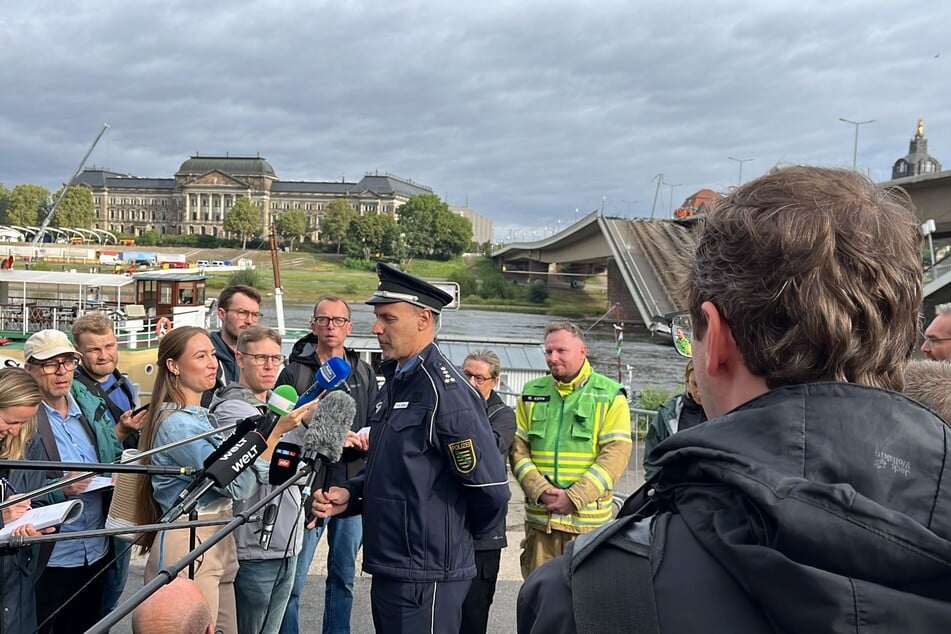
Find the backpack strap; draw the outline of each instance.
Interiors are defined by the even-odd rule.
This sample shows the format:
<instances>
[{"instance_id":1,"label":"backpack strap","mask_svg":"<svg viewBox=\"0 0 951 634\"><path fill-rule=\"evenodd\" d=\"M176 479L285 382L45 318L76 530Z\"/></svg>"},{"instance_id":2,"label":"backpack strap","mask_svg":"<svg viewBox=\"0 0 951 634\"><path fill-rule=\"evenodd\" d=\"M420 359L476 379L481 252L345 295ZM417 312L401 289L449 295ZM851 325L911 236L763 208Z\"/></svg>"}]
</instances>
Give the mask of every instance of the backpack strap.
<instances>
[{"instance_id":1,"label":"backpack strap","mask_svg":"<svg viewBox=\"0 0 951 634\"><path fill-rule=\"evenodd\" d=\"M650 522L633 515L615 521L594 532L582 535L566 547L566 575L570 584L576 626L579 634L600 634L604 632L629 632L633 634L658 634L660 630L654 601L652 555L656 548L651 543L651 531ZM619 588L624 590L624 601L610 600L618 595ZM665 524L656 528L662 531L666 523L666 513L657 519Z\"/></svg>"}]
</instances>

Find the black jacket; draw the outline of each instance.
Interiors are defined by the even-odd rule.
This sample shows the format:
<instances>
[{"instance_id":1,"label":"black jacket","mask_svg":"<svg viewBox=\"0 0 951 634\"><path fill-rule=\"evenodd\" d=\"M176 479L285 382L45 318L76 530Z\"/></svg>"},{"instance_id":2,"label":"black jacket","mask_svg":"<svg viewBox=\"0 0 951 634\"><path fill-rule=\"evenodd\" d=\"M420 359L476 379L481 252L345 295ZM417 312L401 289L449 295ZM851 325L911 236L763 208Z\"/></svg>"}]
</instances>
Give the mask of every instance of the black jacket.
<instances>
[{"instance_id":1,"label":"black jacket","mask_svg":"<svg viewBox=\"0 0 951 634\"><path fill-rule=\"evenodd\" d=\"M368 424L370 405L375 401L378 391L378 385L375 373L369 364L361 360L355 351L344 348L344 357L351 368L351 373L345 382L350 394L355 400L357 410L351 427L351 431L357 431ZM292 385L300 395L315 382L315 374L321 364L316 355L317 338L313 333L309 333L294 344L289 360L288 366L284 368L278 377L275 385ZM345 448L339 464L331 466L330 485L341 486L350 478L355 476L362 469L365 459L365 453L349 448ZM323 474L318 472L317 481L323 482Z\"/></svg>"},{"instance_id":2,"label":"black jacket","mask_svg":"<svg viewBox=\"0 0 951 634\"><path fill-rule=\"evenodd\" d=\"M704 631L712 626L730 632L948 632L951 614L951 430L929 410L899 394L845 383L822 383L776 389L707 424L673 435L658 446L652 457L661 468L652 495L661 512L652 527L650 559L657 618L662 632ZM555 561L527 580L519 597L519 632L574 632L572 594L560 572L584 564L569 557L570 563ZM635 527L626 517L584 538L597 541L599 533L622 530L636 542ZM631 585L614 578L614 590L603 597L605 604L628 600ZM577 540L572 551L584 551L585 542Z\"/></svg>"},{"instance_id":3,"label":"black jacket","mask_svg":"<svg viewBox=\"0 0 951 634\"><path fill-rule=\"evenodd\" d=\"M488 419L504 462L507 462L508 453L513 441L516 428L516 420L514 410L503 402L500 396L493 390L486 402ZM501 521L486 534L475 541L474 546L475 550L497 550L507 547L505 519L504 514Z\"/></svg>"},{"instance_id":4,"label":"black jacket","mask_svg":"<svg viewBox=\"0 0 951 634\"><path fill-rule=\"evenodd\" d=\"M34 585L37 575L38 555L39 547L10 548L0 547L0 629L1 634L32 634L36 628L36 600L34 590ZM5 475L18 493L24 493L40 488L46 484L45 472L38 470L14 470ZM25 446L23 460L43 460L39 439L35 435ZM35 508L47 503L46 495L31 500L31 506ZM0 518L0 527L4 524Z\"/></svg>"},{"instance_id":5,"label":"black jacket","mask_svg":"<svg viewBox=\"0 0 951 634\"><path fill-rule=\"evenodd\" d=\"M504 516L510 494L503 460L487 419L484 400L432 343L428 346L401 373L395 374L396 361L386 361L382 367L387 382L379 394L371 414L369 455L364 470L346 485L351 495L349 511L362 511L364 532L363 571L397 580L419 582L464 580L475 577L473 537L483 536Z\"/></svg>"},{"instance_id":6,"label":"black jacket","mask_svg":"<svg viewBox=\"0 0 951 634\"><path fill-rule=\"evenodd\" d=\"M240 373L236 363L236 357L235 353L222 338L221 331L213 331L209 336L214 348L218 364L216 383L214 387L204 392L202 397L201 404L204 407L209 407L216 391L230 383L237 381Z\"/></svg>"}]
</instances>

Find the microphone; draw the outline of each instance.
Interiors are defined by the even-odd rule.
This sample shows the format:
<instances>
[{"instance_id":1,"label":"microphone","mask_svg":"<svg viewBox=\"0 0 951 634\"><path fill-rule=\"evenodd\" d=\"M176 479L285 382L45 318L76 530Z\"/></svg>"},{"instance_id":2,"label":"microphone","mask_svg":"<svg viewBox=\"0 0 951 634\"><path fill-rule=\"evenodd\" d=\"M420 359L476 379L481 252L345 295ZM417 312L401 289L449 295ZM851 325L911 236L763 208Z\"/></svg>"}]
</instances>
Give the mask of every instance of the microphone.
<instances>
[{"instance_id":1,"label":"microphone","mask_svg":"<svg viewBox=\"0 0 951 634\"><path fill-rule=\"evenodd\" d=\"M295 403L298 399L298 395L296 389L290 385L281 385L274 389L271 393L267 401L267 407L268 411L258 428L264 438L268 438L276 425L279 418L289 413L295 409Z\"/></svg>"},{"instance_id":2,"label":"microphone","mask_svg":"<svg viewBox=\"0 0 951 634\"><path fill-rule=\"evenodd\" d=\"M324 466L324 475L322 488L325 492L329 487L329 465L339 462L343 451L343 446L356 414L356 402L351 396L341 391L331 391L315 409L310 426L304 436L304 449L302 458L312 469L302 490L302 504L306 504L307 499L311 496L318 469L315 462L319 459ZM309 509L307 513L307 524L313 519Z\"/></svg>"},{"instance_id":3,"label":"microphone","mask_svg":"<svg viewBox=\"0 0 951 634\"><path fill-rule=\"evenodd\" d=\"M273 452L269 470L269 485L280 485L296 475L301 458L301 446L290 442L280 441Z\"/></svg>"},{"instance_id":4,"label":"microphone","mask_svg":"<svg viewBox=\"0 0 951 634\"><path fill-rule=\"evenodd\" d=\"M279 418L293 410L297 394L293 386L281 385L272 392L266 404L268 411L265 416L251 416L240 421L232 434L221 443L204 461L202 474L191 482L177 497L177 504L169 513L181 508L177 516L191 510L199 498L213 486L227 486L247 465L232 473L236 463L229 458L239 459L243 454L244 450L256 448L255 459L266 447L266 443ZM263 446L257 446L259 442L264 442ZM214 481L209 484L209 477ZM223 485L217 483L224 481Z\"/></svg>"},{"instance_id":5,"label":"microphone","mask_svg":"<svg viewBox=\"0 0 951 634\"><path fill-rule=\"evenodd\" d=\"M174 506L160 518L159 523L172 521L181 515L189 512L194 508L201 497L213 487L223 488L232 482L238 475L251 466L267 447L267 441L256 428L239 439L230 450L222 454L220 458L205 468L202 477L197 478L183 492L185 496L179 495L180 502Z\"/></svg>"},{"instance_id":6,"label":"microphone","mask_svg":"<svg viewBox=\"0 0 951 634\"><path fill-rule=\"evenodd\" d=\"M320 366L316 373L316 382L301 394L297 400L295 407L299 407L316 399L321 399L328 393L332 391L347 379L351 372L351 368L347 361L339 357L331 357Z\"/></svg>"},{"instance_id":7,"label":"microphone","mask_svg":"<svg viewBox=\"0 0 951 634\"><path fill-rule=\"evenodd\" d=\"M277 502L271 502L265 509L262 522L263 526L260 537L259 544L264 550L268 550L274 528L278 514L279 508Z\"/></svg>"}]
</instances>

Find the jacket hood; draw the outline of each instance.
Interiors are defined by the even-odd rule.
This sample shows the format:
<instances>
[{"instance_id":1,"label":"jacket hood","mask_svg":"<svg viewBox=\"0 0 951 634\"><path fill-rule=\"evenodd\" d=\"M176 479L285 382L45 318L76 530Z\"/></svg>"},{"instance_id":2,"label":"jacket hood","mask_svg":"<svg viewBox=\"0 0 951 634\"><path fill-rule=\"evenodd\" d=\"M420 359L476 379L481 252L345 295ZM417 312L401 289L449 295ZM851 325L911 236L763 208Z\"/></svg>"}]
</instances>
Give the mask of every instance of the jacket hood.
<instances>
[{"instance_id":1,"label":"jacket hood","mask_svg":"<svg viewBox=\"0 0 951 634\"><path fill-rule=\"evenodd\" d=\"M308 334L296 341L293 346L290 355L288 359L288 363L299 363L316 369L320 365L315 355L317 344L317 339L316 335L312 333Z\"/></svg>"},{"instance_id":2,"label":"jacket hood","mask_svg":"<svg viewBox=\"0 0 951 634\"><path fill-rule=\"evenodd\" d=\"M652 457L662 467L655 491L661 505L676 508L696 538L741 585L781 631L862 631L862 624L893 622L897 611L910 631L925 631L941 619L951 624L951 429L927 408L897 393L844 383L820 383L776 389L709 423L673 435L658 446ZM797 600L789 600L792 587Z\"/></svg>"}]
</instances>

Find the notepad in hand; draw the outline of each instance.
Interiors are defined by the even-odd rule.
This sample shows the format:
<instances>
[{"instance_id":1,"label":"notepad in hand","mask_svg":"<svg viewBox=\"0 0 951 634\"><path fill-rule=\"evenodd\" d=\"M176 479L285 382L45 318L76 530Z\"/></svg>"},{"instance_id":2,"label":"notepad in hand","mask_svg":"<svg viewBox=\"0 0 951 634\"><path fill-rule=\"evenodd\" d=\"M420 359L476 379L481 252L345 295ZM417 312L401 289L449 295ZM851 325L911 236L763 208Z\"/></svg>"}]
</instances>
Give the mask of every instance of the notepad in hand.
<instances>
[{"instance_id":1,"label":"notepad in hand","mask_svg":"<svg viewBox=\"0 0 951 634\"><path fill-rule=\"evenodd\" d=\"M72 499L64 502L30 509L21 517L8 523L0 529L0 541L10 537L13 530L19 526L31 524L38 530L54 526L71 523L81 515L83 508L82 500Z\"/></svg>"}]
</instances>

